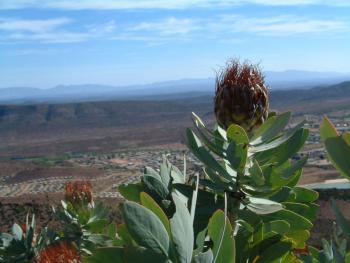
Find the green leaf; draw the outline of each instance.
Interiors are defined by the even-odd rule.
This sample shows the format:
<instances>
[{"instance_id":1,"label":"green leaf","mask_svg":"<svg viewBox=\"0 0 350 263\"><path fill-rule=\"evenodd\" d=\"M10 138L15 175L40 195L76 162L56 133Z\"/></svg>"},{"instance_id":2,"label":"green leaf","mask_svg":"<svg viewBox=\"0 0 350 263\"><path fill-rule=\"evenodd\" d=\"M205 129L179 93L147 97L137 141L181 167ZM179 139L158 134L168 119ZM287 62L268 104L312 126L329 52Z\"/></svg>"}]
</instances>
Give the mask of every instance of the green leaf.
<instances>
[{"instance_id":1,"label":"green leaf","mask_svg":"<svg viewBox=\"0 0 350 263\"><path fill-rule=\"evenodd\" d=\"M325 115L322 123L320 126L320 134L322 141L324 141L329 138L336 137L338 136L338 133L335 127L334 126L326 116Z\"/></svg>"},{"instance_id":2,"label":"green leaf","mask_svg":"<svg viewBox=\"0 0 350 263\"><path fill-rule=\"evenodd\" d=\"M125 224L119 224L117 228L117 231L118 235L122 240L122 241L128 245L136 245L136 244L129 232Z\"/></svg>"},{"instance_id":3,"label":"green leaf","mask_svg":"<svg viewBox=\"0 0 350 263\"><path fill-rule=\"evenodd\" d=\"M264 250L261 254L256 262L257 263L263 263L274 262L272 261L281 257L290 251L292 247L291 243L285 241L281 241L274 244L273 244Z\"/></svg>"},{"instance_id":4,"label":"green leaf","mask_svg":"<svg viewBox=\"0 0 350 263\"><path fill-rule=\"evenodd\" d=\"M13 234L17 240L22 240L23 236L23 232L21 227L18 224L14 223L12 227L12 230Z\"/></svg>"},{"instance_id":5,"label":"green leaf","mask_svg":"<svg viewBox=\"0 0 350 263\"><path fill-rule=\"evenodd\" d=\"M91 242L96 245L101 246L111 246L112 244L112 242L108 236L100 234L92 234L90 233L84 237L84 239Z\"/></svg>"},{"instance_id":6,"label":"green leaf","mask_svg":"<svg viewBox=\"0 0 350 263\"><path fill-rule=\"evenodd\" d=\"M229 142L232 141L236 142L236 144L241 144L246 145L249 143L249 139L244 129L240 126L235 124L231 124L228 128L226 132L226 135Z\"/></svg>"},{"instance_id":7,"label":"green leaf","mask_svg":"<svg viewBox=\"0 0 350 263\"><path fill-rule=\"evenodd\" d=\"M286 234L286 237L291 240L292 240L293 246L295 248L303 249L306 245L305 242L306 241L310 238L310 232L307 230L293 230Z\"/></svg>"},{"instance_id":8,"label":"green leaf","mask_svg":"<svg viewBox=\"0 0 350 263\"><path fill-rule=\"evenodd\" d=\"M326 139L325 142L326 149L330 160L335 167L340 171L343 176L349 179L350 179L350 146L344 138L343 136L337 136L339 137L334 137Z\"/></svg>"},{"instance_id":9,"label":"green leaf","mask_svg":"<svg viewBox=\"0 0 350 263\"><path fill-rule=\"evenodd\" d=\"M269 142L262 144L250 147L250 152L252 153L256 153L260 152L265 151L276 148L289 140L297 131L302 129L302 127L304 124L304 122L301 122L294 127L286 131L279 137Z\"/></svg>"},{"instance_id":10,"label":"green leaf","mask_svg":"<svg viewBox=\"0 0 350 263\"><path fill-rule=\"evenodd\" d=\"M151 176L159 180L160 181L162 181L160 174L152 168L147 166L146 166L144 170L144 175L146 175Z\"/></svg>"},{"instance_id":11,"label":"green leaf","mask_svg":"<svg viewBox=\"0 0 350 263\"><path fill-rule=\"evenodd\" d=\"M291 195L288 199L284 200L287 202L292 201L290 202L308 203L313 202L317 200L319 195L318 192L311 189L306 188L302 187L295 187L292 189L292 193L294 193L294 195Z\"/></svg>"},{"instance_id":12,"label":"green leaf","mask_svg":"<svg viewBox=\"0 0 350 263\"><path fill-rule=\"evenodd\" d=\"M279 134L286 127L289 122L291 116L291 112L287 112L280 114L281 115L271 117L266 121L257 129L253 130L253 134L250 143L252 145L257 145L271 140Z\"/></svg>"},{"instance_id":13,"label":"green leaf","mask_svg":"<svg viewBox=\"0 0 350 263\"><path fill-rule=\"evenodd\" d=\"M222 210L217 210L212 216L209 221L208 228L208 234L213 242L214 243L213 248L213 256L214 258L213 263L235 263L235 244L233 236L232 227L228 219Z\"/></svg>"},{"instance_id":14,"label":"green leaf","mask_svg":"<svg viewBox=\"0 0 350 263\"><path fill-rule=\"evenodd\" d=\"M123 248L119 247L106 247L102 248L99 248L95 250L92 256L84 258L84 262L89 263L97 263L116 262L123 262L123 255L124 253Z\"/></svg>"},{"instance_id":15,"label":"green leaf","mask_svg":"<svg viewBox=\"0 0 350 263\"><path fill-rule=\"evenodd\" d=\"M140 262L145 263L153 263L157 262L162 263L171 263L164 255L158 254L151 250L143 247L137 247L133 246L135 247L126 247L124 250L124 257L122 262L129 263L136 263ZM115 263L119 263L119 261L115 261ZM113 263L111 261L107 261L105 262L109 262Z\"/></svg>"},{"instance_id":16,"label":"green leaf","mask_svg":"<svg viewBox=\"0 0 350 263\"><path fill-rule=\"evenodd\" d=\"M350 239L350 223L346 219L342 213L337 205L335 200L333 199L331 199L331 205L334 212L336 216L337 222L342 230L345 236L349 241Z\"/></svg>"},{"instance_id":17,"label":"green leaf","mask_svg":"<svg viewBox=\"0 0 350 263\"><path fill-rule=\"evenodd\" d=\"M286 210L287 209L284 209L272 214L265 215L263 219L265 221L266 219L270 221L273 220L283 220L287 221L290 225L291 226L291 230L300 230L311 229L313 225L312 224L309 220L302 216L292 211Z\"/></svg>"},{"instance_id":18,"label":"green leaf","mask_svg":"<svg viewBox=\"0 0 350 263\"><path fill-rule=\"evenodd\" d=\"M136 183L138 184L124 184L119 186L118 189L119 193L127 200L136 202L140 202L140 194L143 190L143 187L141 183Z\"/></svg>"},{"instance_id":19,"label":"green leaf","mask_svg":"<svg viewBox=\"0 0 350 263\"><path fill-rule=\"evenodd\" d=\"M307 156L290 165L287 166L289 167L281 167L280 170L277 166L277 169L273 170L274 173L279 175L282 179L286 179L288 180L299 170L304 167L307 162L308 158Z\"/></svg>"},{"instance_id":20,"label":"green leaf","mask_svg":"<svg viewBox=\"0 0 350 263\"><path fill-rule=\"evenodd\" d=\"M289 139L282 144L275 148L266 151L260 152L255 155L255 157L259 162L259 164L270 163L282 163L286 162L289 158L293 157L302 147L306 141L309 134L309 131L306 129L301 129L297 131L289 138Z\"/></svg>"},{"instance_id":21,"label":"green leaf","mask_svg":"<svg viewBox=\"0 0 350 263\"><path fill-rule=\"evenodd\" d=\"M107 230L108 235L111 239L115 239L117 234L117 228L116 223L114 223L112 222L108 227L108 232Z\"/></svg>"},{"instance_id":22,"label":"green leaf","mask_svg":"<svg viewBox=\"0 0 350 263\"><path fill-rule=\"evenodd\" d=\"M281 190L277 190L279 191L273 194L273 195L268 198L271 200L277 202L282 202L287 199L290 196L292 189L289 187L284 186L279 189Z\"/></svg>"},{"instance_id":23,"label":"green leaf","mask_svg":"<svg viewBox=\"0 0 350 263\"><path fill-rule=\"evenodd\" d=\"M283 220L275 220L273 221L267 222L263 224L264 233L273 232L282 235L286 233L290 230L290 225L287 221Z\"/></svg>"},{"instance_id":24,"label":"green leaf","mask_svg":"<svg viewBox=\"0 0 350 263\"><path fill-rule=\"evenodd\" d=\"M233 180L230 175L203 146L198 138L191 129L187 129L186 134L187 132L187 143L189 148L198 159L203 163L215 171L216 171L227 180L231 181Z\"/></svg>"},{"instance_id":25,"label":"green leaf","mask_svg":"<svg viewBox=\"0 0 350 263\"><path fill-rule=\"evenodd\" d=\"M157 194L157 195L163 199L166 199L169 194L169 191L167 187L162 182L155 178L151 176L146 176L145 174L142 178L142 181L147 188L152 192Z\"/></svg>"},{"instance_id":26,"label":"green leaf","mask_svg":"<svg viewBox=\"0 0 350 263\"><path fill-rule=\"evenodd\" d=\"M283 207L281 204L270 200L261 198L257 198L249 197L249 202L246 206L249 210L257 214L263 215L266 214L270 214L281 210Z\"/></svg>"},{"instance_id":27,"label":"green leaf","mask_svg":"<svg viewBox=\"0 0 350 263\"><path fill-rule=\"evenodd\" d=\"M199 185L199 175L196 175L196 180L197 178L196 183L195 190L193 191L190 210L191 221L191 225L193 225L194 221L195 213L196 208L197 200Z\"/></svg>"},{"instance_id":28,"label":"green leaf","mask_svg":"<svg viewBox=\"0 0 350 263\"><path fill-rule=\"evenodd\" d=\"M90 232L94 232L94 233L98 232L102 232L105 227L108 223L108 220L106 219L98 219L100 220L95 220L91 222L89 222L83 227L86 229L90 231Z\"/></svg>"},{"instance_id":29,"label":"green leaf","mask_svg":"<svg viewBox=\"0 0 350 263\"><path fill-rule=\"evenodd\" d=\"M32 249L33 241L34 234L34 230L31 226L27 225L27 229L28 227L26 234L26 242L25 247L26 245L27 251L28 251Z\"/></svg>"},{"instance_id":30,"label":"green leaf","mask_svg":"<svg viewBox=\"0 0 350 263\"><path fill-rule=\"evenodd\" d=\"M155 214L156 214L159 219L160 219L168 233L169 237L171 235L170 224L170 223L167 217L164 212L158 204L153 200L151 196L144 192L143 191L140 195L140 201L142 205L150 210Z\"/></svg>"},{"instance_id":31,"label":"green leaf","mask_svg":"<svg viewBox=\"0 0 350 263\"><path fill-rule=\"evenodd\" d=\"M172 179L173 179L172 183L185 183L185 176L183 174L176 166L172 165L171 164L170 173Z\"/></svg>"},{"instance_id":32,"label":"green leaf","mask_svg":"<svg viewBox=\"0 0 350 263\"><path fill-rule=\"evenodd\" d=\"M189 263L191 262L194 243L194 236L192 223L191 216L187 208L183 202L179 198L176 194L172 194L173 198L176 209L174 216L170 220L170 224L177 253L180 263Z\"/></svg>"},{"instance_id":33,"label":"green leaf","mask_svg":"<svg viewBox=\"0 0 350 263\"><path fill-rule=\"evenodd\" d=\"M135 241L139 244L145 247L150 249L156 253L161 254L168 256L169 245L169 237L165 228L163 224L157 216L153 212L146 208L134 202L126 201L122 207L122 212L125 223L129 232Z\"/></svg>"},{"instance_id":34,"label":"green leaf","mask_svg":"<svg viewBox=\"0 0 350 263\"><path fill-rule=\"evenodd\" d=\"M223 188L229 187L228 186L229 181L222 177L216 172L211 170L209 167L205 167L203 170L206 176L212 180L215 184L221 186Z\"/></svg>"},{"instance_id":35,"label":"green leaf","mask_svg":"<svg viewBox=\"0 0 350 263\"><path fill-rule=\"evenodd\" d=\"M285 207L285 208L296 213L301 215L312 221L316 219L317 210L319 205L307 203L309 204L300 203L288 202L284 202L282 203Z\"/></svg>"},{"instance_id":36,"label":"green leaf","mask_svg":"<svg viewBox=\"0 0 350 263\"><path fill-rule=\"evenodd\" d=\"M200 118L194 113L192 113L195 125L196 125L197 129L198 132L203 142L208 148L208 149L216 154L221 157L224 157L223 147L220 146L224 143L224 139L218 136L216 136L206 128L204 124ZM208 136L212 138L213 139L208 138Z\"/></svg>"},{"instance_id":37,"label":"green leaf","mask_svg":"<svg viewBox=\"0 0 350 263\"><path fill-rule=\"evenodd\" d=\"M247 144L237 144L235 141L231 141L229 145L226 152L227 154L227 158L231 165L234 170L240 173L244 171L247 159Z\"/></svg>"},{"instance_id":38,"label":"green leaf","mask_svg":"<svg viewBox=\"0 0 350 263\"><path fill-rule=\"evenodd\" d=\"M164 154L163 156L163 162L160 167L160 172L161 180L164 186L168 188L171 176L170 178L170 166L172 166L168 163L166 158Z\"/></svg>"},{"instance_id":39,"label":"green leaf","mask_svg":"<svg viewBox=\"0 0 350 263\"><path fill-rule=\"evenodd\" d=\"M212 263L213 261L213 254L211 249L207 250L206 252L200 253L194 257L192 262L195 263Z\"/></svg>"},{"instance_id":40,"label":"green leaf","mask_svg":"<svg viewBox=\"0 0 350 263\"><path fill-rule=\"evenodd\" d=\"M196 241L196 248L194 252L196 254L197 254L202 251L203 251L205 241L207 234L207 228L205 228L205 229L201 231L197 234Z\"/></svg>"},{"instance_id":41,"label":"green leaf","mask_svg":"<svg viewBox=\"0 0 350 263\"><path fill-rule=\"evenodd\" d=\"M321 240L322 242L323 249L322 253L326 258L327 260L332 261L333 261L334 257L333 259L333 253L332 246L327 240L323 239Z\"/></svg>"},{"instance_id":42,"label":"green leaf","mask_svg":"<svg viewBox=\"0 0 350 263\"><path fill-rule=\"evenodd\" d=\"M106 219L108 218L108 210L103 206L102 202L97 202L92 210L90 214L88 212L88 223L90 223L97 220Z\"/></svg>"},{"instance_id":43,"label":"green leaf","mask_svg":"<svg viewBox=\"0 0 350 263\"><path fill-rule=\"evenodd\" d=\"M265 181L265 179L261 168L256 160L254 160L253 163L252 167L249 169L250 175L255 185L260 185L258 186L264 185Z\"/></svg>"}]
</instances>

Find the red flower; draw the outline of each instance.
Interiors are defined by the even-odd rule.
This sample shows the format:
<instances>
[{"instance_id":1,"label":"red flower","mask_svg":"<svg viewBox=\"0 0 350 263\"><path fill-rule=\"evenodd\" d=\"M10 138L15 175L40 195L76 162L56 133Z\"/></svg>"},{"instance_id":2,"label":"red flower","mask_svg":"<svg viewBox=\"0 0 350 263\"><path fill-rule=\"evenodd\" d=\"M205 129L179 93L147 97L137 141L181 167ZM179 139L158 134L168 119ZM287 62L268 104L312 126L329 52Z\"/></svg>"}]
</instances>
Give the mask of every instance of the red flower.
<instances>
[{"instance_id":1,"label":"red flower","mask_svg":"<svg viewBox=\"0 0 350 263\"><path fill-rule=\"evenodd\" d=\"M92 197L92 187L90 182L86 181L78 181L76 182L70 182L66 184L65 189L65 200L68 201L74 205L74 204L81 205L85 205L91 203L92 203L93 198Z\"/></svg>"},{"instance_id":2,"label":"red flower","mask_svg":"<svg viewBox=\"0 0 350 263\"><path fill-rule=\"evenodd\" d=\"M71 245L65 242L61 242L61 243L56 244L48 247L39 253L39 254L34 262L37 263L81 263L81 260L79 255L76 249Z\"/></svg>"}]
</instances>

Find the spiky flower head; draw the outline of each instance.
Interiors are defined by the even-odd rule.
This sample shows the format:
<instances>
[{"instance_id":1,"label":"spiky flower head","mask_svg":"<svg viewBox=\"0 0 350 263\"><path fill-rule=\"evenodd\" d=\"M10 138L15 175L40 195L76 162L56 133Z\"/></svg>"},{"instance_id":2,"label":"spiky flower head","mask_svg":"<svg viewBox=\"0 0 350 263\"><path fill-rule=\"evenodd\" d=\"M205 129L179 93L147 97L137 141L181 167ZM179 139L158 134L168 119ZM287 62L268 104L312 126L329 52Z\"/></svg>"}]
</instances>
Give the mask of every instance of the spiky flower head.
<instances>
[{"instance_id":1,"label":"spiky flower head","mask_svg":"<svg viewBox=\"0 0 350 263\"><path fill-rule=\"evenodd\" d=\"M53 245L51 245L46 248L39 253L34 262L37 263L81 263L81 259L78 253L76 248L68 243L64 242L60 242L60 243Z\"/></svg>"},{"instance_id":2,"label":"spiky flower head","mask_svg":"<svg viewBox=\"0 0 350 263\"><path fill-rule=\"evenodd\" d=\"M87 181L77 181L75 182L68 182L65 186L65 200L70 203L74 205L72 206L79 207L83 207L89 205L87 204L93 205L92 188L91 183Z\"/></svg>"},{"instance_id":3,"label":"spiky flower head","mask_svg":"<svg viewBox=\"0 0 350 263\"><path fill-rule=\"evenodd\" d=\"M232 124L238 124L248 131L260 125L267 119L269 107L268 94L268 90L264 82L264 77L257 65L253 65L247 62L241 64L239 60L232 60L227 63L227 65L218 75L216 80L215 105L214 109L217 121L220 126L226 129Z\"/></svg>"}]
</instances>

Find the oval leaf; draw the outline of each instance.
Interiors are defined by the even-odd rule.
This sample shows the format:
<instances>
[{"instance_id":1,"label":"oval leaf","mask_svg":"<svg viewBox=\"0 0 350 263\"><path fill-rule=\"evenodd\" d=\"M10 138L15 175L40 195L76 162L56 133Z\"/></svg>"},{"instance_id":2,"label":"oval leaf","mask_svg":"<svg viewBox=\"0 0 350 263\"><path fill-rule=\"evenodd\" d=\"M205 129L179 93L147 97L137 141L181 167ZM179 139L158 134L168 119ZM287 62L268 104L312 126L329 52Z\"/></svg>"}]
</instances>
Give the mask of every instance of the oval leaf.
<instances>
[{"instance_id":1,"label":"oval leaf","mask_svg":"<svg viewBox=\"0 0 350 263\"><path fill-rule=\"evenodd\" d=\"M194 235L192 223L191 216L186 206L176 194L172 194L173 198L176 209L174 216L170 220L170 224L172 232L173 238L177 252L180 263L189 263L191 262L194 243Z\"/></svg>"},{"instance_id":2,"label":"oval leaf","mask_svg":"<svg viewBox=\"0 0 350 263\"><path fill-rule=\"evenodd\" d=\"M146 208L134 202L126 201L122 208L123 217L125 221L126 226L129 232L135 241L139 244L145 247L150 249L156 253L161 254L168 256L169 244L169 237L165 228L163 224L157 216L153 212Z\"/></svg>"},{"instance_id":3,"label":"oval leaf","mask_svg":"<svg viewBox=\"0 0 350 263\"><path fill-rule=\"evenodd\" d=\"M232 227L230 223L228 218L227 218L222 210L217 210L209 220L208 229L208 234L213 242L214 243L213 250L213 254L214 258L213 263L235 263L235 244L232 231Z\"/></svg>"}]
</instances>

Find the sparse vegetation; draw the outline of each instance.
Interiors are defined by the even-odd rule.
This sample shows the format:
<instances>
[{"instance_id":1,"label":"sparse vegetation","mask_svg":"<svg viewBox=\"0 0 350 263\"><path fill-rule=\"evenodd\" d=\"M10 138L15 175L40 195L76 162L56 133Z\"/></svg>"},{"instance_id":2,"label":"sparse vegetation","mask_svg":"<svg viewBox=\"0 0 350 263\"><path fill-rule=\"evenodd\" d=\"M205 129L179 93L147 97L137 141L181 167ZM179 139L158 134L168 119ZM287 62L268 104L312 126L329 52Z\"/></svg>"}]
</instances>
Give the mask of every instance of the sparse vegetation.
<instances>
[{"instance_id":1,"label":"sparse vegetation","mask_svg":"<svg viewBox=\"0 0 350 263\"><path fill-rule=\"evenodd\" d=\"M1 233L0 238L0 262L59 262L86 262L90 263L119 262L145 262L204 263L209 262L236 263L290 263L314 262L318 263L349 262L346 239L350 239L350 226L334 200L332 204L341 232L336 227L331 241L322 240L322 248L318 249L307 244L316 217L318 192L298 185L308 157L304 154L297 154L307 140L310 131L302 126L306 122L290 125L291 114L270 112L266 89L262 89L263 79L257 67L246 64L242 67L236 62L231 63L219 79L215 103L218 122L214 129L208 129L201 118L193 114L194 130L186 129L186 140L188 148L196 158L192 171L188 173L186 159L181 168L172 164L164 154L159 170L146 167L140 180L132 179L117 188L126 201L119 206L124 222L117 224L109 219L109 210L101 203L94 203L91 183L81 182L65 184L65 199L61 204L61 208L53 208L53 214L61 226L57 228L44 227L39 231L36 226L34 216L30 224L28 218L24 227L14 224L11 234ZM339 134L326 118L321 127L321 140L325 145L331 162L346 177L350 176L348 157L350 153L349 133ZM105 161L104 170L111 172L114 166L105 164L114 161L117 153L109 155L86 156L89 162ZM56 165L69 160L71 156L62 155L52 158L39 158L33 160L44 166ZM135 165L121 154L118 165ZM235 100L247 99L247 103L237 110Z\"/></svg>"}]
</instances>

